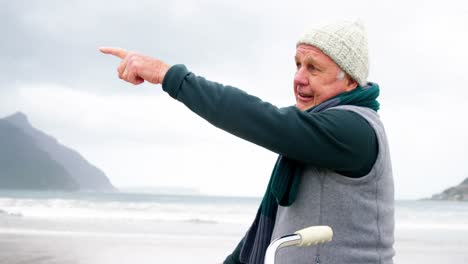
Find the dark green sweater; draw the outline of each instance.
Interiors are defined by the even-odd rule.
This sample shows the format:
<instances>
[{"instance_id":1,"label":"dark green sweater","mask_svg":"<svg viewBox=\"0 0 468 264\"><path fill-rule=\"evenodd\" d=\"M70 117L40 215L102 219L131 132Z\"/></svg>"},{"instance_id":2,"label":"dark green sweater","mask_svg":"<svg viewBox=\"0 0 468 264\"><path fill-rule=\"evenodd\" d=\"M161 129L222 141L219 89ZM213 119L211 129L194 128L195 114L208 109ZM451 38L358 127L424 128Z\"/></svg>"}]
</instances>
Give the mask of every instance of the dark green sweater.
<instances>
[{"instance_id":1,"label":"dark green sweater","mask_svg":"<svg viewBox=\"0 0 468 264\"><path fill-rule=\"evenodd\" d=\"M282 155L317 167L330 169L349 177L358 177L366 175L371 169L376 159L378 151L377 139L373 129L364 118L353 112L333 109L317 113L303 112L294 106L279 108L254 96L248 94L236 88L209 81L188 71L184 65L175 65L170 68L165 77L162 85L163 89L172 97L183 103L195 113L217 127L237 136Z\"/></svg>"}]
</instances>

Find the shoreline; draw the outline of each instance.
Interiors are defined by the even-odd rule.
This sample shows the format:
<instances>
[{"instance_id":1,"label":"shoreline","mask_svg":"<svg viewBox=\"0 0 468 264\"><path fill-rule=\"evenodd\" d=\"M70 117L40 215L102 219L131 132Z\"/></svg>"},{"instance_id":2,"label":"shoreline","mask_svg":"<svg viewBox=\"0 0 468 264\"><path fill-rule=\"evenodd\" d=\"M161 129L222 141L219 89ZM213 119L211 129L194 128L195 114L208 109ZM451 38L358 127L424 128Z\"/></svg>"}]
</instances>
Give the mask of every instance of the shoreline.
<instances>
[{"instance_id":1,"label":"shoreline","mask_svg":"<svg viewBox=\"0 0 468 264\"><path fill-rule=\"evenodd\" d=\"M121 264L184 263L220 263L235 247L242 236L199 235L137 234L124 235L109 233L103 234L83 233L79 235L63 232L58 234L26 232L21 233L9 232L0 229L0 263L11 264L112 264L117 263ZM468 231L448 230L422 230L396 230L396 239L394 247L396 252L394 262L400 264L437 264L442 262L461 263L468 263ZM203 229L199 227L199 232Z\"/></svg>"}]
</instances>

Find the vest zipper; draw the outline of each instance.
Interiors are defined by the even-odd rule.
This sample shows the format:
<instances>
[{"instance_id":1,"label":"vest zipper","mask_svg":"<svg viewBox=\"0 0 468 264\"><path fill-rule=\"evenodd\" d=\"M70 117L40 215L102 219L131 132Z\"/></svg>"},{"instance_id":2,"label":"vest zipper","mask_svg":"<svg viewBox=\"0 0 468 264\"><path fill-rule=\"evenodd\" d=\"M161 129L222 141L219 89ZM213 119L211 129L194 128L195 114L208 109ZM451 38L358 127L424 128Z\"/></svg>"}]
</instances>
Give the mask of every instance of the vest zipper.
<instances>
[{"instance_id":1,"label":"vest zipper","mask_svg":"<svg viewBox=\"0 0 468 264\"><path fill-rule=\"evenodd\" d=\"M322 212L323 204L322 206L323 200L323 192L325 176L321 174L320 179L320 194L319 213L319 225L322 225ZM321 246L320 243L317 247L316 255L315 260L315 264L320 264L320 250Z\"/></svg>"}]
</instances>

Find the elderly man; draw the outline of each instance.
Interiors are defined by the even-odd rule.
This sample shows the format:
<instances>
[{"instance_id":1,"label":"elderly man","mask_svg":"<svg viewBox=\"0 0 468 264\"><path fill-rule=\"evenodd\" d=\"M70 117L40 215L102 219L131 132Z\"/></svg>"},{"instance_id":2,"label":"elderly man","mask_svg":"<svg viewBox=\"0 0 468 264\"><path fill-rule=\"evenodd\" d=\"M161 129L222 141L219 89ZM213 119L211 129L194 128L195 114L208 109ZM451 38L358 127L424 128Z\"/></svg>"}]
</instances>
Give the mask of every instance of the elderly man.
<instances>
[{"instance_id":1,"label":"elderly man","mask_svg":"<svg viewBox=\"0 0 468 264\"><path fill-rule=\"evenodd\" d=\"M139 84L145 81L161 85L168 94L214 125L230 133L259 145L279 154L266 191L254 222L232 254L227 257L224 263L263 263L266 248L271 241L282 236L311 225L330 225L334 231L334 240L327 244L309 248L284 248L277 254L277 263L325 263L329 264L374 263L393 263L394 204L392 171L388 146L384 128L377 113L379 88L376 84L365 81L368 75L368 58L366 33L361 21L340 23L307 30L297 43L295 56L296 70L293 89L296 100L296 106L278 108L236 88L209 81L190 72L182 65L169 66L161 61L117 48L100 48L103 53L119 56L123 60L118 68L119 78L134 84Z\"/></svg>"}]
</instances>

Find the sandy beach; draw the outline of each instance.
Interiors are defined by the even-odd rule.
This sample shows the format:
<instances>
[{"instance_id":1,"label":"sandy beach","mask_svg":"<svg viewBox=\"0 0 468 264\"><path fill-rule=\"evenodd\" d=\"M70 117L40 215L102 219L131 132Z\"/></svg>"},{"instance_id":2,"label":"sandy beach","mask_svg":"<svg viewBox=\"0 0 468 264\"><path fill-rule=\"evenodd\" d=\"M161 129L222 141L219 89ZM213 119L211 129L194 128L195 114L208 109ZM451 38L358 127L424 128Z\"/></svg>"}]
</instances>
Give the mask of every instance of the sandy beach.
<instances>
[{"instance_id":1,"label":"sandy beach","mask_svg":"<svg viewBox=\"0 0 468 264\"><path fill-rule=\"evenodd\" d=\"M226 225L209 225L202 223L152 223L151 232L141 232L142 229L130 232L129 225L122 224L104 228L104 231L92 230L85 231L82 223L69 224L68 229L74 229L74 231L63 230L64 223L48 230L0 228L0 263L5 264L107 264L115 263L128 264L138 263L142 264L151 263L220 263L235 245L242 234L234 232L232 226ZM118 230L123 227L127 229Z\"/></svg>"},{"instance_id":2,"label":"sandy beach","mask_svg":"<svg viewBox=\"0 0 468 264\"><path fill-rule=\"evenodd\" d=\"M232 241L213 237L190 237L186 239L163 237L159 238L127 237L94 237L90 236L80 237L40 235L22 235L2 234L0 240L0 263L17 264L106 264L114 263L129 264L139 263L143 264L150 263L220 263L227 252L227 248L232 248Z\"/></svg>"},{"instance_id":3,"label":"sandy beach","mask_svg":"<svg viewBox=\"0 0 468 264\"><path fill-rule=\"evenodd\" d=\"M0 263L4 264L109 264L119 263L123 264L170 263L220 263L228 253L232 250L243 233L243 227L222 224L216 225L209 225L202 223L154 223L153 232L149 233L129 233L124 230L111 232L109 227L101 233L95 230L91 232L81 231L63 231L55 230L43 231L24 229L19 230L4 228L0 229ZM405 228L397 229L395 246L396 252L395 263L406 264L468 263L468 230L433 230L423 229L409 230ZM72 228L77 229L78 224ZM160 233L155 233L157 228Z\"/></svg>"},{"instance_id":4,"label":"sandy beach","mask_svg":"<svg viewBox=\"0 0 468 264\"><path fill-rule=\"evenodd\" d=\"M399 264L420 264L453 263L468 263L468 230L456 230L428 229L414 229L410 230L405 228L397 228L396 231L395 248L396 254L394 258L394 263Z\"/></svg>"}]
</instances>

